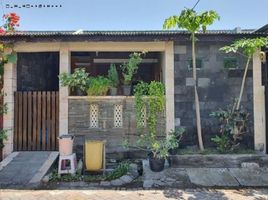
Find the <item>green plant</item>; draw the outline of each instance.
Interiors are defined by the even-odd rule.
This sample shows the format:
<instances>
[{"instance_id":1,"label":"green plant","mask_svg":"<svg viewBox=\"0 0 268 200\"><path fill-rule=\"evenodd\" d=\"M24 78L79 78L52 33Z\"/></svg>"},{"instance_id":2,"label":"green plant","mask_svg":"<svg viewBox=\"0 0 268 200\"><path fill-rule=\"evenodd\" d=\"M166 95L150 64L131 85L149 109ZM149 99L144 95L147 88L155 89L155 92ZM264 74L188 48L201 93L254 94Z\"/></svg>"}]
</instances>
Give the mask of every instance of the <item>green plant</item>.
<instances>
[{"instance_id":1,"label":"green plant","mask_svg":"<svg viewBox=\"0 0 268 200\"><path fill-rule=\"evenodd\" d=\"M140 130L144 128L144 122L143 124L144 119L142 118L143 114L142 116L143 109L146 109L146 97L148 94L148 92L149 84L145 82L141 81L136 85L134 89L135 103L136 114L137 124L138 130Z\"/></svg>"},{"instance_id":2,"label":"green plant","mask_svg":"<svg viewBox=\"0 0 268 200\"><path fill-rule=\"evenodd\" d=\"M166 29L177 28L187 29L191 34L192 48L192 55L193 77L195 84L194 83L195 101L197 130L199 146L200 150L204 150L202 135L201 119L200 114L200 107L199 98L197 90L197 82L196 63L196 59L195 46L196 40L195 33L201 29L205 32L207 28L207 26L213 24L214 20L219 20L219 15L214 11L213 10L204 12L199 14L194 9L190 9L186 8L177 16L172 16L165 20L163 27Z\"/></svg>"},{"instance_id":3,"label":"green plant","mask_svg":"<svg viewBox=\"0 0 268 200\"><path fill-rule=\"evenodd\" d=\"M184 133L185 133L185 128L181 127L178 128L174 130L171 130L167 136L167 148L170 150L175 149L179 147L179 144L182 138Z\"/></svg>"},{"instance_id":4,"label":"green plant","mask_svg":"<svg viewBox=\"0 0 268 200\"><path fill-rule=\"evenodd\" d=\"M220 131L220 136L216 136L212 138L212 141L216 144L219 151L222 152L231 152L235 150L239 147L240 143L240 142L243 138L243 135L247 133L247 123L249 115L249 113L244 110L240 109L238 110L234 110L233 107L235 107L236 103L233 105L228 106L225 110L221 109L217 111L211 113L210 116L216 118L218 121L220 126L219 133Z\"/></svg>"},{"instance_id":5,"label":"green plant","mask_svg":"<svg viewBox=\"0 0 268 200\"><path fill-rule=\"evenodd\" d=\"M111 64L110 67L110 69L108 71L108 79L110 80L111 84L111 86L116 88L118 86L119 82L118 72L116 68L116 65L115 64Z\"/></svg>"},{"instance_id":6,"label":"green plant","mask_svg":"<svg viewBox=\"0 0 268 200\"><path fill-rule=\"evenodd\" d=\"M119 163L119 165L111 172L105 177L105 180L109 181L117 179L125 175L129 172L130 168L130 163L126 161Z\"/></svg>"},{"instance_id":7,"label":"green plant","mask_svg":"<svg viewBox=\"0 0 268 200\"><path fill-rule=\"evenodd\" d=\"M107 93L109 89L111 84L109 79L105 77L101 76L96 76L98 77L90 77L89 82L88 88L87 91L88 96L105 96Z\"/></svg>"},{"instance_id":8,"label":"green plant","mask_svg":"<svg viewBox=\"0 0 268 200\"><path fill-rule=\"evenodd\" d=\"M216 136L211 138L211 142L212 140L217 146L217 151L218 149L220 153L227 153L228 151L232 151L231 143L229 138L227 134L223 134L220 136L216 135Z\"/></svg>"},{"instance_id":9,"label":"green plant","mask_svg":"<svg viewBox=\"0 0 268 200\"><path fill-rule=\"evenodd\" d=\"M252 59L255 52L260 49L266 47L268 47L268 37L258 37L260 38L246 39L242 39L238 40L231 44L231 45L220 48L220 50L225 52L228 53L232 52L241 54L247 58L246 66L245 67L239 95L238 100L234 108L237 110L239 110L244 89L247 73L249 66L250 62Z\"/></svg>"},{"instance_id":10,"label":"green plant","mask_svg":"<svg viewBox=\"0 0 268 200\"><path fill-rule=\"evenodd\" d=\"M131 85L132 80L134 75L136 74L139 67L139 65L142 61L142 55L146 54L144 53L146 52L139 53L135 52L129 55L129 60L121 65L120 66L121 69L123 74L124 80L124 84L127 85Z\"/></svg>"},{"instance_id":11,"label":"green plant","mask_svg":"<svg viewBox=\"0 0 268 200\"><path fill-rule=\"evenodd\" d=\"M69 73L64 72L59 75L59 78L61 86L68 86L73 91L75 87L76 88L80 89L82 91L86 91L89 79L89 74L87 73L86 72L84 68L76 68L72 74L67 74Z\"/></svg>"},{"instance_id":12,"label":"green plant","mask_svg":"<svg viewBox=\"0 0 268 200\"><path fill-rule=\"evenodd\" d=\"M0 130L0 149L4 147L4 141L6 141L8 139L7 134L7 130L2 130L4 129Z\"/></svg>"},{"instance_id":13,"label":"green plant","mask_svg":"<svg viewBox=\"0 0 268 200\"><path fill-rule=\"evenodd\" d=\"M135 103L136 112L137 120L137 126L138 130L144 129L142 121L143 121L142 116L143 109L146 108L148 117L145 119L148 125L148 133L146 134L140 131L140 137L137 142L137 147L146 151L150 151L153 155L153 157L158 158L164 158L168 156L168 152L167 141L166 139L160 139L156 137L157 129L158 115L164 111L165 105L165 87L161 82L153 81L150 84L143 82L138 83L134 89Z\"/></svg>"}]
</instances>

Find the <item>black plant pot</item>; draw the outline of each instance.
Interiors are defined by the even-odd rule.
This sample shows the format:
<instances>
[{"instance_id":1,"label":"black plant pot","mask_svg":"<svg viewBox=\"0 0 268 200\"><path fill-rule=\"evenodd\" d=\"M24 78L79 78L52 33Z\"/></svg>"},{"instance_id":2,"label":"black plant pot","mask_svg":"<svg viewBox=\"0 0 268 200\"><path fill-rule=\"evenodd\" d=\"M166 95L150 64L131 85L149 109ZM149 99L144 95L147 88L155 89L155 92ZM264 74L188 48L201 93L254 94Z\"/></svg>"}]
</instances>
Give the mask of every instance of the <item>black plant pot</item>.
<instances>
[{"instance_id":1,"label":"black plant pot","mask_svg":"<svg viewBox=\"0 0 268 200\"><path fill-rule=\"evenodd\" d=\"M123 85L123 94L126 96L130 96L131 92L131 85Z\"/></svg>"},{"instance_id":2,"label":"black plant pot","mask_svg":"<svg viewBox=\"0 0 268 200\"><path fill-rule=\"evenodd\" d=\"M165 160L164 158L158 159L160 158L155 158L151 155L149 155L149 163L150 169L154 172L160 172L164 170Z\"/></svg>"},{"instance_id":3,"label":"black plant pot","mask_svg":"<svg viewBox=\"0 0 268 200\"><path fill-rule=\"evenodd\" d=\"M169 149L168 151L170 155L176 155L177 153L177 149Z\"/></svg>"},{"instance_id":4,"label":"black plant pot","mask_svg":"<svg viewBox=\"0 0 268 200\"><path fill-rule=\"evenodd\" d=\"M76 89L75 91L77 96L86 96L86 92L83 91L77 88Z\"/></svg>"}]
</instances>

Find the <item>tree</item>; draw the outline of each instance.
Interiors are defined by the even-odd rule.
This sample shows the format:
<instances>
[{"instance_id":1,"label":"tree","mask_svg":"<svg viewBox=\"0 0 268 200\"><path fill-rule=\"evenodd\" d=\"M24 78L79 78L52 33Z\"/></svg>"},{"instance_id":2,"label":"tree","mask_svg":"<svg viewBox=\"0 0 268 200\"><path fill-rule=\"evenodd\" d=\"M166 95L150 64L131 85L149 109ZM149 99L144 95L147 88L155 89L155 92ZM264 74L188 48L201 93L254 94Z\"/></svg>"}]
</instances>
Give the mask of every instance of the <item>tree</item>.
<instances>
[{"instance_id":1,"label":"tree","mask_svg":"<svg viewBox=\"0 0 268 200\"><path fill-rule=\"evenodd\" d=\"M196 39L195 34L202 29L204 33L205 32L207 28L207 26L212 25L215 20L219 20L220 18L217 12L213 11L213 10L200 13L197 13L195 10L186 8L178 15L172 16L165 20L163 27L164 29L179 28L185 29L189 31L191 33L192 49L192 54L193 76L194 82L195 102L196 114L197 130L199 146L200 150L203 151L204 147L202 137L201 119L200 114L200 106L198 93L197 88L197 83L196 62L196 58L195 47Z\"/></svg>"},{"instance_id":2,"label":"tree","mask_svg":"<svg viewBox=\"0 0 268 200\"><path fill-rule=\"evenodd\" d=\"M239 95L238 99L235 103L234 108L237 110L241 109L240 108L241 101L243 94L245 84L247 73L249 66L250 62L252 59L255 52L263 47L268 47L268 37L258 37L260 38L245 39L241 39L236 41L232 44L228 46L222 47L220 50L225 52L228 53L232 52L241 54L247 58L247 61L245 67L242 81Z\"/></svg>"}]
</instances>

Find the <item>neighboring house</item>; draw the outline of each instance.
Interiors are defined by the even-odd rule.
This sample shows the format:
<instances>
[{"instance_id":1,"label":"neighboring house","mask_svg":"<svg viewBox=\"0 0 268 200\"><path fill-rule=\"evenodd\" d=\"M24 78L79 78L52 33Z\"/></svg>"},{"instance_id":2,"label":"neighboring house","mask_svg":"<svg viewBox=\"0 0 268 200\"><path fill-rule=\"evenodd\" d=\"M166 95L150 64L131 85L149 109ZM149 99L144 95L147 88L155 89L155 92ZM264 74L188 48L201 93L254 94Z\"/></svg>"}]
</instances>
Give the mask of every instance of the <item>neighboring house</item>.
<instances>
[{"instance_id":1,"label":"neighboring house","mask_svg":"<svg viewBox=\"0 0 268 200\"><path fill-rule=\"evenodd\" d=\"M137 136L134 103L134 97L116 96L94 97L72 96L66 87L60 87L58 83L58 74L64 72L71 72L77 67L85 67L91 75L106 75L110 63L119 64L126 60L131 52L148 51L136 77L137 81L141 79L146 81L157 80L161 81L165 84L166 96L166 110L159 123L159 133L163 135L178 126L186 126L187 132L182 142L182 146L191 146L197 144L193 87L191 64L191 55L190 34L182 31L84 31L79 33L70 31L33 31L31 32L17 32L13 34L0 36L1 41L14 43L14 48L18 55L17 64L9 64L5 65L4 84L4 90L6 94L4 101L8 106L8 114L4 116L4 129L8 130L8 139L3 152L5 156L16 150L57 150L57 135L70 133L76 136L76 147L80 148L85 138L107 140L108 151L121 150L121 144L125 138L135 142ZM210 137L218 132L218 124L209 117L210 112L225 107L232 102L239 92L245 60L242 56L220 52L219 48L241 38L249 38L268 35L268 33L249 30L242 30L238 28L234 30L220 30L197 34L197 54L198 80L204 141L206 147L211 145ZM251 114L250 132L245 139L244 146L265 152L266 147L265 103L264 86L262 86L262 65L256 53L251 64L246 83L242 104ZM143 115L146 117L146 110Z\"/></svg>"}]
</instances>

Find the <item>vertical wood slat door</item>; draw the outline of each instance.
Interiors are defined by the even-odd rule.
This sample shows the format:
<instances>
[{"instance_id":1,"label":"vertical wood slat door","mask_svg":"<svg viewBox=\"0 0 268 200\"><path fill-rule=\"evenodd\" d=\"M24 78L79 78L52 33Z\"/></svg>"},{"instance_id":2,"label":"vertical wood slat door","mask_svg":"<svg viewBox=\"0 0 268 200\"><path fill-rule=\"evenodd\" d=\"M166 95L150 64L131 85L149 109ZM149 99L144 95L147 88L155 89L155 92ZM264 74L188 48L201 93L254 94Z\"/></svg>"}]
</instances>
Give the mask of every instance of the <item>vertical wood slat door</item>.
<instances>
[{"instance_id":1,"label":"vertical wood slat door","mask_svg":"<svg viewBox=\"0 0 268 200\"><path fill-rule=\"evenodd\" d=\"M58 149L58 140L57 140L59 129L58 131L59 123L59 107L59 95L57 91L43 92L37 91L29 92L15 92L14 117L14 151L53 151Z\"/></svg>"}]
</instances>

